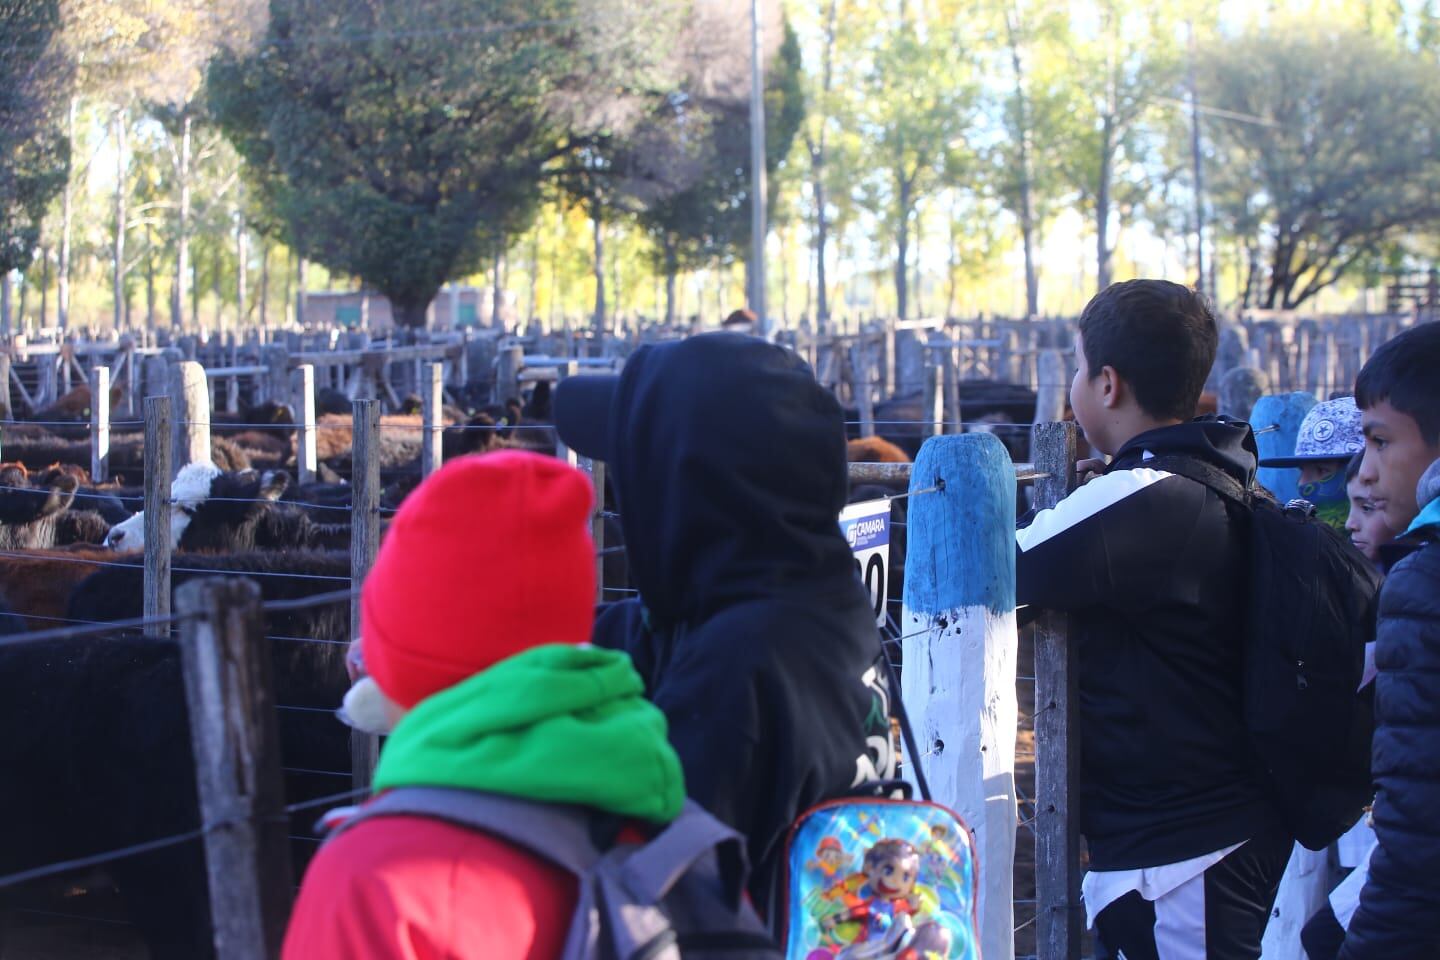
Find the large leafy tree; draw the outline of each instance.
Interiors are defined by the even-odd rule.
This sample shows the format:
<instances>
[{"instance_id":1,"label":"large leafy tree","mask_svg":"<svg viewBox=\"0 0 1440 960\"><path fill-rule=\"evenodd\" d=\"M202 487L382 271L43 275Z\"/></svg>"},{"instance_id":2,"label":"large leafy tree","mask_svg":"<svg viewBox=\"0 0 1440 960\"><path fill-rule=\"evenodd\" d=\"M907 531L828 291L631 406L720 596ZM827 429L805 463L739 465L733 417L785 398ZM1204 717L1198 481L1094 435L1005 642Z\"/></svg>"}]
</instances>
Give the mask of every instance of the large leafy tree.
<instances>
[{"instance_id":1,"label":"large leafy tree","mask_svg":"<svg viewBox=\"0 0 1440 960\"><path fill-rule=\"evenodd\" d=\"M626 188L639 200L637 220L655 242L657 266L666 278L666 320L673 323L675 312L675 281L680 271L718 263L729 264L748 255L750 248L750 128L748 108L749 84L716 84L703 59L696 59L680 91L666 100L664 120L653 133L665 146L664 151L646 150L643 140L634 140L624 152L628 163L640 163L644 157L665 156L667 167L648 176L631 179ZM801 56L797 37L787 22L781 34L783 39L767 66L764 91L768 201L774 207L780 182L771 175L788 154L804 118L805 102L801 86ZM653 158L644 165L655 170Z\"/></svg>"},{"instance_id":2,"label":"large leafy tree","mask_svg":"<svg viewBox=\"0 0 1440 960\"><path fill-rule=\"evenodd\" d=\"M402 325L423 326L427 306L443 283L477 268L493 245L520 232L537 200L544 167L589 136L626 128L649 109L654 90L665 88L660 39L675 14L614 0L384 0L365 4L336 4L322 0L272 0L269 33L250 56L221 55L210 68L210 91L214 113L251 168L266 203L284 217L300 253L329 267L358 276L389 298Z\"/></svg>"},{"instance_id":3,"label":"large leafy tree","mask_svg":"<svg viewBox=\"0 0 1440 960\"><path fill-rule=\"evenodd\" d=\"M880 29L866 55L868 64L854 90L859 95L852 111L864 145L865 165L874 172L861 195L894 240L893 274L898 315L903 319L909 314L911 240L920 206L968 166L963 138L971 127L978 92L973 65L966 52L967 38L955 25L921 24L903 8L890 29Z\"/></svg>"},{"instance_id":4,"label":"large leafy tree","mask_svg":"<svg viewBox=\"0 0 1440 960\"><path fill-rule=\"evenodd\" d=\"M1271 31L1258 30L1217 44L1200 58L1202 99L1213 110L1204 130L1213 147L1212 199L1217 219L1234 234L1251 236L1256 256L1252 285L1258 307L1290 309L1301 305L1382 250L1396 236L1440 223L1440 69L1432 59L1358 30L1327 30L1298 23Z\"/></svg>"},{"instance_id":5,"label":"large leafy tree","mask_svg":"<svg viewBox=\"0 0 1440 960\"><path fill-rule=\"evenodd\" d=\"M65 58L57 49L56 37L61 23L57 0L0 0L0 299L0 324L7 333L10 325L10 271L25 269L32 259L47 206L63 187L69 166L69 142L63 131L63 113L68 99L71 74Z\"/></svg>"}]
</instances>

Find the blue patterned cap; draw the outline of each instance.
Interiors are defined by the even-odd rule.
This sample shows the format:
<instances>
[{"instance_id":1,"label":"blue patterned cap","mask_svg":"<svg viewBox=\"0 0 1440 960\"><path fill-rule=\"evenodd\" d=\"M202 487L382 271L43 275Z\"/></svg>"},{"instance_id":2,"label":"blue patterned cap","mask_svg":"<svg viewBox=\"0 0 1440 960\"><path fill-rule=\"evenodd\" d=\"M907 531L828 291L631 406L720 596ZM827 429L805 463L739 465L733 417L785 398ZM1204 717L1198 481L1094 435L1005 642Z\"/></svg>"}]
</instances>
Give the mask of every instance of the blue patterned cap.
<instances>
[{"instance_id":1,"label":"blue patterned cap","mask_svg":"<svg viewBox=\"0 0 1440 960\"><path fill-rule=\"evenodd\" d=\"M1262 460L1259 465L1268 468L1300 467L1316 461L1348 460L1363 450L1364 440L1361 428L1361 414L1352 396L1317 403L1306 415L1300 427L1293 456Z\"/></svg>"}]
</instances>

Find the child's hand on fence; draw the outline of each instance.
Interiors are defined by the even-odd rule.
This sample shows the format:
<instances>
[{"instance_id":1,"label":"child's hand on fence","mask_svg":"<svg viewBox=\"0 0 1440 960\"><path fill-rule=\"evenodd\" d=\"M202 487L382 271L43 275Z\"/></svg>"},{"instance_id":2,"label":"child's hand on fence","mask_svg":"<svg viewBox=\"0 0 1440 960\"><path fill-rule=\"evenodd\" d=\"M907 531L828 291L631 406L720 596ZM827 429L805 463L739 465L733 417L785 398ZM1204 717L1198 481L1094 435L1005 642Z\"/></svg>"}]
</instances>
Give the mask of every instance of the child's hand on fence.
<instances>
[{"instance_id":1,"label":"child's hand on fence","mask_svg":"<svg viewBox=\"0 0 1440 960\"><path fill-rule=\"evenodd\" d=\"M1108 465L1104 458L1087 458L1078 460L1076 464L1077 482L1082 485L1102 474Z\"/></svg>"},{"instance_id":2,"label":"child's hand on fence","mask_svg":"<svg viewBox=\"0 0 1440 960\"><path fill-rule=\"evenodd\" d=\"M352 685L366 675L364 665L360 639L356 638L352 641L347 650L345 658L345 663L348 677Z\"/></svg>"}]
</instances>

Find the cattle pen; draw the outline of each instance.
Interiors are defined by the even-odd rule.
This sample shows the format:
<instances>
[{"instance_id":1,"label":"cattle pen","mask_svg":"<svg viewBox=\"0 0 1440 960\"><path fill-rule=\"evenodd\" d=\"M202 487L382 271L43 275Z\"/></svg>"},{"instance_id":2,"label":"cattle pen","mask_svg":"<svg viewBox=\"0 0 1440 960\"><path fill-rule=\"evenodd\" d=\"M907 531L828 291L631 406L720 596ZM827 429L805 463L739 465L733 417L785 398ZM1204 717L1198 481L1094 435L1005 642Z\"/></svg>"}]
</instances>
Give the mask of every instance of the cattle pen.
<instances>
[{"instance_id":1,"label":"cattle pen","mask_svg":"<svg viewBox=\"0 0 1440 960\"><path fill-rule=\"evenodd\" d=\"M619 515L608 503L604 467L561 447L548 424L466 423L447 408L499 404L566 377L619 369L644 338L522 338L485 331L399 347L340 334L151 344L143 336L41 346L11 343L0 355L8 410L0 423L0 454L26 448L25 430L48 426L88 448L88 478L94 485L113 481L118 440L128 436L142 454L143 552L123 559L46 554L49 569L70 563L135 588L136 615L75 622L74 616L20 614L32 630L0 638L0 650L110 638L175 645L200 818L195 827L0 872L0 894L175 848L203 849L211 944L220 958L275 956L294 887L294 852L319 843L302 822L366 793L379 747L374 738L345 732L330 716L338 702L294 697L265 650L314 645L331 669L358 626L358 592L394 506L389 489L432 473L444 461L446 437L492 437L505 429L518 443L551 451L589 472L596 490L593 524L601 601L634 593L610 574L624 546L611 542ZM903 595L888 606L882 645L898 670L922 754L907 758L972 825L982 857L981 929L987 955L1067 960L1082 956L1081 853L1076 824L1075 668L1063 618L1047 616L1022 629L1014 618L1013 529L1017 500L1043 509L1073 489L1077 437L1063 417L1073 348L1061 322L1020 327L910 322L878 325L854 334L788 338L849 409L848 428L859 437L896 432L923 442L914 463L851 463L851 484L884 486L906 538ZM327 436L349 440L343 503L266 494L266 471L236 504L279 502L347 522L348 554L325 565L231 569L176 548L171 525L181 504L173 485L187 466L211 464L221 428L282 438L296 485L316 484L326 471ZM1217 382L1241 370L1253 392L1329 395L1389 333L1413 319L1396 315L1341 322L1263 320L1227 326ZM284 755L281 728L330 723L344 738L348 765L308 766ZM1028 386L1027 417L994 400L964 403L965 385L977 379ZM83 385L87 403L69 418L40 416ZM1247 417L1256 397L1220 391L1220 408ZM245 414L268 404L292 412L285 422L247 421ZM328 617L329 631L274 626L309 622ZM322 413L322 393L347 413ZM1023 431L1025 456L1005 436ZM38 419L14 417L18 404ZM24 550L3 557L23 564Z\"/></svg>"}]
</instances>

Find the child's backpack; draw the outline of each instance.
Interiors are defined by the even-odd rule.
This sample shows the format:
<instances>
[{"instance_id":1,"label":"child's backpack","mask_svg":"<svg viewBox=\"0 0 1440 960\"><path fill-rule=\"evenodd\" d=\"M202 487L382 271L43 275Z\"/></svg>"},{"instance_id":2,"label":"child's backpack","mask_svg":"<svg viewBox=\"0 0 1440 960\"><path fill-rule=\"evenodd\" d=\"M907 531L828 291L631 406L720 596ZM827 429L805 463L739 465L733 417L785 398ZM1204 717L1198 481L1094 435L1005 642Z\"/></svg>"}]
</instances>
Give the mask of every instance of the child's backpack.
<instances>
[{"instance_id":1,"label":"child's backpack","mask_svg":"<svg viewBox=\"0 0 1440 960\"><path fill-rule=\"evenodd\" d=\"M858 797L827 802L810 809L792 826L787 851L786 960L979 960L976 916L977 876L973 837L964 822L950 810L931 802Z\"/></svg>"},{"instance_id":2,"label":"child's backpack","mask_svg":"<svg viewBox=\"0 0 1440 960\"><path fill-rule=\"evenodd\" d=\"M1373 731L1373 690L1360 691L1366 642L1373 640L1381 574L1342 535L1302 506L1281 507L1261 488L1246 489L1225 471L1190 456L1164 456L1146 460L1145 465L1198 481L1240 509L1248 519L1249 595L1246 607L1247 631L1243 664L1243 709L1252 744L1278 808L1299 842L1311 850L1321 850L1352 827L1373 797L1369 750Z\"/></svg>"},{"instance_id":3,"label":"child's backpack","mask_svg":"<svg viewBox=\"0 0 1440 960\"><path fill-rule=\"evenodd\" d=\"M542 803L464 789L404 786L385 792L338 825L331 836L377 816L424 816L479 830L521 847L577 876L579 898L560 960L778 960L781 953L744 896L748 870L743 838L689 801L680 816L644 844L618 840L623 822L576 807Z\"/></svg>"}]
</instances>

